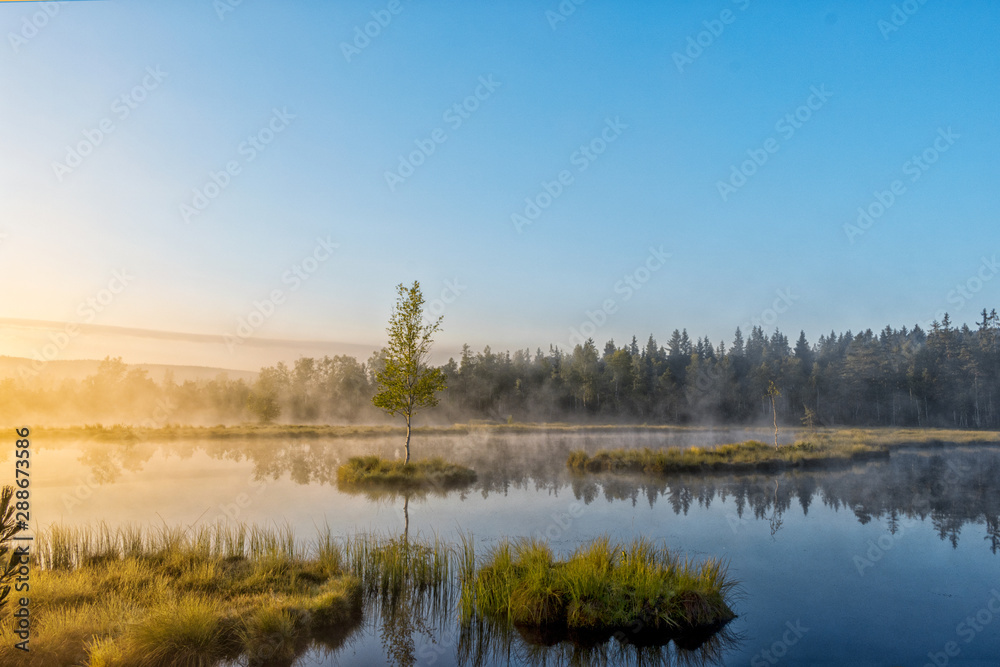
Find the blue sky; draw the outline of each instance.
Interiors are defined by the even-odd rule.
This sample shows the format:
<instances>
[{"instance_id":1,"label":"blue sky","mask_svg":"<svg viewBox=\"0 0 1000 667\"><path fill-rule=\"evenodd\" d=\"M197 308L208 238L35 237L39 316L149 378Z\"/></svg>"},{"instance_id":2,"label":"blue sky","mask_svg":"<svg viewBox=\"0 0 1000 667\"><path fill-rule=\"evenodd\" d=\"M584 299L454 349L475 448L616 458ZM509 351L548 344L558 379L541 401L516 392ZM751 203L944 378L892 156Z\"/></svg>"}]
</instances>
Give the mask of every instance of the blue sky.
<instances>
[{"instance_id":1,"label":"blue sky","mask_svg":"<svg viewBox=\"0 0 1000 667\"><path fill-rule=\"evenodd\" d=\"M338 349L361 355L381 343L396 284L417 279L445 317L438 350L566 346L574 329L623 343L633 334L665 341L675 327L730 343L734 328L758 322L791 336L925 323L947 309L959 323L998 305L995 160L1000 143L995 117L1000 79L1000 7L992 3L793 2L607 3L549 3L373 2L112 2L0 3L0 274L6 287L0 307L0 354L30 356L53 337L49 321L90 326L58 349L58 358L103 357L246 368ZM390 188L386 176L423 145L412 174ZM526 198L547 205L530 224L514 224L512 214L525 215ZM153 338L114 327L195 335ZM74 168L66 161L82 141L86 154ZM880 215L857 227L859 207ZM752 175L729 181L734 167ZM367 25L374 37L354 42Z\"/></svg>"}]
</instances>

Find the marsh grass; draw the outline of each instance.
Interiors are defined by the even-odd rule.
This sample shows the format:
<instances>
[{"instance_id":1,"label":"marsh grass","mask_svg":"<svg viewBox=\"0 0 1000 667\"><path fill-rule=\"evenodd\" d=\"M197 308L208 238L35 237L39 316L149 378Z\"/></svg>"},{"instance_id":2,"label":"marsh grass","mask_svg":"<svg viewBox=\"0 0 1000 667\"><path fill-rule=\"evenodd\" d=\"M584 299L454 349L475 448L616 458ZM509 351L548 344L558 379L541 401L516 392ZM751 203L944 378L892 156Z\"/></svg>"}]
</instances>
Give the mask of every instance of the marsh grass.
<instances>
[{"instance_id":1,"label":"marsh grass","mask_svg":"<svg viewBox=\"0 0 1000 667\"><path fill-rule=\"evenodd\" d=\"M509 622L519 628L582 637L607 639L613 632L641 632L669 637L703 629L718 629L735 617L728 603L736 583L729 578L725 562L711 559L699 565L682 560L642 537L624 545L603 537L581 546L566 560L556 559L547 544L531 539L503 540L489 551L479 566L469 543L464 539L461 563L462 594L459 607L463 624L469 627L480 620Z\"/></svg>"},{"instance_id":2,"label":"marsh grass","mask_svg":"<svg viewBox=\"0 0 1000 667\"><path fill-rule=\"evenodd\" d=\"M513 628L558 626L581 632L644 625L651 633L720 627L733 616L726 599L732 587L723 564L713 560L698 566L677 559L643 539L624 546L603 538L581 548L565 561L556 560L547 544L525 540L499 543L479 568L471 536L463 536L459 546L417 537L365 534L336 539L326 527L309 546L297 543L288 526L269 528L239 524L214 524L188 530L100 524L89 528L52 527L38 535L32 582L32 652L17 651L8 623L0 632L0 665L128 667L208 666L231 660L247 666L288 665L311 645L336 649L361 625L361 607L377 609L388 628L405 629L390 644L407 656L413 653L411 633L427 618L443 618L453 607L458 590L463 633L484 620L500 622L479 637L510 638Z\"/></svg>"},{"instance_id":3,"label":"marsh grass","mask_svg":"<svg viewBox=\"0 0 1000 667\"><path fill-rule=\"evenodd\" d=\"M347 463L339 467L337 473L338 487L349 490L376 489L388 490L451 489L463 488L476 481L476 473L471 469L450 463L439 457L414 461L410 463L387 460L377 456L350 457Z\"/></svg>"},{"instance_id":4,"label":"marsh grass","mask_svg":"<svg viewBox=\"0 0 1000 667\"><path fill-rule=\"evenodd\" d=\"M128 442L187 439L292 439L405 437L405 427L386 425L261 424L221 425L207 427L172 424L154 428L126 424L104 425L97 424L71 427L39 428L37 434L45 441L86 440ZM507 435L532 434L600 436L612 438L633 435L657 435L682 438L716 432L717 429L691 425L651 424L573 424L561 422L539 423L508 423L486 420L475 420L447 426L425 426L412 429L415 436L446 436L459 437L477 434ZM787 429L801 439L808 439L820 443L826 441L888 446L930 446L952 444L1000 444L1000 431L963 430L955 429L878 427L874 428L833 428ZM765 436L767 429L733 425L732 428Z\"/></svg>"},{"instance_id":5,"label":"marsh grass","mask_svg":"<svg viewBox=\"0 0 1000 667\"><path fill-rule=\"evenodd\" d=\"M842 439L818 438L811 441L801 441L775 448L760 441L753 440L741 443L719 445L711 448L695 447L686 448L601 450L592 455L580 450L571 452L567 460L567 467L577 472L621 472L663 474L686 472L773 469L828 465L889 457L888 446Z\"/></svg>"},{"instance_id":6,"label":"marsh grass","mask_svg":"<svg viewBox=\"0 0 1000 667\"><path fill-rule=\"evenodd\" d=\"M88 665L104 667L179 665L212 665L224 659L238 659L249 665L286 663L305 648L314 635L326 635L329 629L357 627L361 622L362 582L348 571L344 548L326 535L309 553L294 541L290 529L218 524L186 532L175 528L146 529L130 526L115 528L102 524L92 528L54 527L38 536L31 586L32 632L30 653L13 649L16 640L6 623L0 631L0 665Z\"/></svg>"},{"instance_id":7,"label":"marsh grass","mask_svg":"<svg viewBox=\"0 0 1000 667\"><path fill-rule=\"evenodd\" d=\"M422 590L443 586L450 580L452 553L450 546L435 538L433 542L396 536L372 534L363 534L345 539L344 551L347 562L352 572L356 573L367 592L384 595L400 591L404 586Z\"/></svg>"},{"instance_id":8,"label":"marsh grass","mask_svg":"<svg viewBox=\"0 0 1000 667\"><path fill-rule=\"evenodd\" d=\"M102 667L181 665L212 665L224 660L238 660L245 665L288 664L312 643L328 647L345 640L360 624L364 600L390 604L402 596L421 613L435 613L447 605L453 585L453 549L440 541L362 534L337 540L327 526L308 547L297 542L288 525L269 528L243 524L213 524L186 531L175 527L144 528L128 525L113 527L105 523L87 528L55 526L38 535L31 593L33 619L30 655L12 648L16 640L7 627L0 631L0 665L91 665Z\"/></svg>"}]
</instances>

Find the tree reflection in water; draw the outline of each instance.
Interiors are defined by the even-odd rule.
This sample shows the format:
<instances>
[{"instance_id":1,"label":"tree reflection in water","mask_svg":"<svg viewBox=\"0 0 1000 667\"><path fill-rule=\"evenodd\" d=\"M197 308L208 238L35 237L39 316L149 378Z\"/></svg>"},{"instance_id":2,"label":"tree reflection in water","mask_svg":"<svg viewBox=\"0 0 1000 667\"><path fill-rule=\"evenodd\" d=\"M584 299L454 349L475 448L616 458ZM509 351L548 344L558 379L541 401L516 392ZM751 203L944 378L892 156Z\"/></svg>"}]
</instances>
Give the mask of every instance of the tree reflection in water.
<instances>
[{"instance_id":1,"label":"tree reflection in water","mask_svg":"<svg viewBox=\"0 0 1000 667\"><path fill-rule=\"evenodd\" d=\"M891 459L826 470L791 470L776 474L683 474L657 478L607 474L576 476L564 467L569 451L580 446L580 440L536 439L528 447L511 437L486 437L473 449L448 440L418 444L427 456L441 456L477 470L478 481L463 491L429 490L404 494L387 491L363 491L370 501L401 503L403 512L402 540L409 542L410 501L445 496L460 503L471 493L503 496L514 490L559 494L567 490L585 504L601 501L655 504L664 503L676 514L686 514L694 507L708 508L717 500L730 506L738 517L768 522L772 539L781 539L784 520L795 504L805 517L816 502L835 511L850 511L861 525L883 519L893 534L914 518L929 523L941 539L956 547L965 525L985 526L984 544L994 555L1000 551L1000 450L989 446L904 449L893 449ZM377 600L370 610L369 622L376 623L386 655L398 665L414 664L421 655L454 653L462 666L487 663L544 665L557 664L715 665L740 639L726 628L700 641L630 642L625 638L595 638L603 641L572 641L475 623L460 630L452 603L405 587L398 594ZM145 469L156 456L189 457L201 451L213 459L252 463L255 480L277 480L285 477L297 484L336 485L336 467L350 456L373 452L373 441L236 441L139 442L130 444L72 443L81 452L79 461L93 473L88 484L115 484L130 472ZM591 447L608 445L596 438Z\"/></svg>"},{"instance_id":2,"label":"tree reflection in water","mask_svg":"<svg viewBox=\"0 0 1000 667\"><path fill-rule=\"evenodd\" d=\"M985 525L987 546L995 555L1000 549L1000 450L989 446L894 449L890 459L829 470L791 470L778 475L748 474L683 474L657 478L607 474L578 476L570 473L564 465L570 450L580 446L580 440L490 436L470 448L459 438L435 440L419 444L427 456L441 456L477 470L478 481L468 489L449 495L446 490L433 489L414 495L413 499L433 495L464 500L470 490L487 498L492 494L506 495L512 488L559 493L568 486L576 498L588 504L597 500L638 502L640 496L651 506L665 501L675 514L686 514L694 504L708 509L715 499L732 503L740 520L746 515L780 526L781 517L797 501L805 517L815 499L836 511L851 510L861 524L885 517L891 524L901 518L929 520L941 539L957 546L962 528L967 524ZM91 469L93 484L114 484L125 472L142 470L155 455L189 457L200 450L214 459L253 462L255 480L276 480L286 475L297 484L336 485L336 467L349 456L380 450L371 439L341 440L240 440L141 442L119 445L103 442L69 443L81 451L79 462ZM369 499L392 501L398 494L373 491L364 493ZM607 446L607 442L595 438L590 447Z\"/></svg>"}]
</instances>

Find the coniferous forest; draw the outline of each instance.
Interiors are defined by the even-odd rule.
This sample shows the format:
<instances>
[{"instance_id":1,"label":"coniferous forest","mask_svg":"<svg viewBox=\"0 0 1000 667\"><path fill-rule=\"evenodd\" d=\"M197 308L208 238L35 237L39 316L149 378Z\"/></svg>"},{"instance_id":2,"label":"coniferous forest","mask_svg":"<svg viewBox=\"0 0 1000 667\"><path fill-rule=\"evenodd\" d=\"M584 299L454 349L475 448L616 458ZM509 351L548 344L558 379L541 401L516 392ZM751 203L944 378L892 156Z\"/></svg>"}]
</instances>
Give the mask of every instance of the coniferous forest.
<instances>
[{"instance_id":1,"label":"coniferous forest","mask_svg":"<svg viewBox=\"0 0 1000 667\"><path fill-rule=\"evenodd\" d=\"M440 405L421 417L423 424L474 420L748 424L771 419L770 383L780 392L774 401L778 421L787 425L936 427L1000 429L1000 317L984 309L974 328L954 326L947 315L925 332L921 327L826 334L811 342L802 331L794 341L778 330L768 334L756 326L747 334L737 329L731 341L713 344L706 336L692 339L686 330L674 330L666 340L607 341L602 347L591 340L570 350L473 351L465 345L459 358L442 365L449 386L440 396ZM349 356L306 358L262 368L255 381L231 380L222 375L212 380L175 383L169 375L160 383L115 358L105 359L97 373L82 380L44 383L26 377L0 380L1 411L6 419L57 416L70 423L119 422L151 426L179 423L289 422L294 423L379 423L387 418L371 404L380 354L363 361Z\"/></svg>"}]
</instances>

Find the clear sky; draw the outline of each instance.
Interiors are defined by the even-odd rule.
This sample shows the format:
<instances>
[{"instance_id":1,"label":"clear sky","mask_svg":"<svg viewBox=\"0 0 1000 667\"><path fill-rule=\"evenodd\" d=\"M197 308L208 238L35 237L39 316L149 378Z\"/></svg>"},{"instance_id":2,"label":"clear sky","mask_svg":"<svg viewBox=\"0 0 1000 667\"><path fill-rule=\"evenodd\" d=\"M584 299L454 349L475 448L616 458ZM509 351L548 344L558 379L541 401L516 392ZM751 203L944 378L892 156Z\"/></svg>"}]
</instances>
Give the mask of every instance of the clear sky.
<instances>
[{"instance_id":1,"label":"clear sky","mask_svg":"<svg viewBox=\"0 0 1000 667\"><path fill-rule=\"evenodd\" d=\"M445 318L438 351L453 355L463 342L500 349L567 346L574 328L598 340L666 339L675 327L730 343L735 327L756 323L815 341L824 332L925 324L948 309L954 321L974 323L979 309L1000 306L997 158L1000 153L1000 4L993 2L691 2L396 2L111 1L0 4L0 354L30 356L55 335L59 359L123 355L127 361L194 363L246 369L307 353L344 350L360 356L382 343L396 283L418 280ZM46 322L88 325L65 341Z\"/></svg>"}]
</instances>

